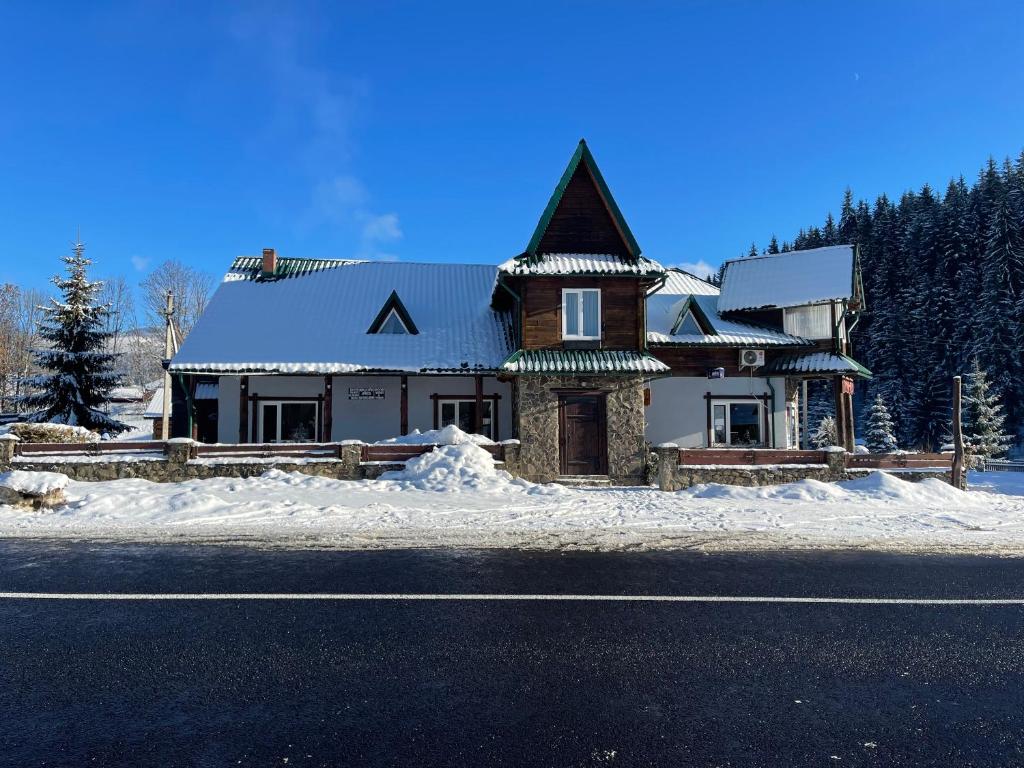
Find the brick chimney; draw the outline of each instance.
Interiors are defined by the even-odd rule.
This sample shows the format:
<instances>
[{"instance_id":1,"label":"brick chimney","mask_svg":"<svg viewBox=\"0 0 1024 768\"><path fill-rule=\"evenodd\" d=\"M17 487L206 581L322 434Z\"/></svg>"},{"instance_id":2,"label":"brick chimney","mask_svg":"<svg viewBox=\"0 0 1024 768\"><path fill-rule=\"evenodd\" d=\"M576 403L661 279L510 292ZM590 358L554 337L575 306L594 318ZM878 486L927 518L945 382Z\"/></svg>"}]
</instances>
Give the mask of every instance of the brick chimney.
<instances>
[{"instance_id":1,"label":"brick chimney","mask_svg":"<svg viewBox=\"0 0 1024 768\"><path fill-rule=\"evenodd\" d=\"M262 254L262 271L263 275L275 275L277 268L277 257L276 250L272 248L264 248Z\"/></svg>"}]
</instances>

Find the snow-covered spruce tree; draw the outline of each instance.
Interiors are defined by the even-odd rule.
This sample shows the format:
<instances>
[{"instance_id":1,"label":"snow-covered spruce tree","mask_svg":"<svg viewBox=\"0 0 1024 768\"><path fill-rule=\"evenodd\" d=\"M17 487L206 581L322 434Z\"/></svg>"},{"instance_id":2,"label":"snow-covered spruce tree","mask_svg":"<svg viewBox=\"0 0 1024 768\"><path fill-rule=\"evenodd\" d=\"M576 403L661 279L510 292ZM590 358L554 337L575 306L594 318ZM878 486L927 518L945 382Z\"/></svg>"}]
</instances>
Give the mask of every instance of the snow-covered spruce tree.
<instances>
[{"instance_id":1,"label":"snow-covered spruce tree","mask_svg":"<svg viewBox=\"0 0 1024 768\"><path fill-rule=\"evenodd\" d=\"M811 444L820 450L838 444L838 433L835 419L831 416L825 416L821 421L811 438Z\"/></svg>"},{"instance_id":2,"label":"snow-covered spruce tree","mask_svg":"<svg viewBox=\"0 0 1024 768\"><path fill-rule=\"evenodd\" d=\"M875 400L869 406L865 415L865 433L864 437L866 446L871 453L890 453L898 449L897 442L894 433L894 422L881 396L876 396Z\"/></svg>"},{"instance_id":3,"label":"snow-covered spruce tree","mask_svg":"<svg viewBox=\"0 0 1024 768\"><path fill-rule=\"evenodd\" d=\"M989 458L1004 455L1012 438L1004 433L1004 419L1003 406L999 403L997 395L991 392L986 373L975 359L971 373L966 376L966 393L964 399L964 421L963 428L965 445L968 451L974 455Z\"/></svg>"},{"instance_id":4,"label":"snow-covered spruce tree","mask_svg":"<svg viewBox=\"0 0 1024 768\"><path fill-rule=\"evenodd\" d=\"M41 307L43 317L40 323L39 335L50 347L33 351L36 362L46 373L33 377L27 382L33 393L22 397L24 407L34 410L27 420L35 422L54 422L80 426L102 433L117 434L130 428L103 412L102 407L108 400L110 389L120 383L123 374L113 368L118 356L104 351L108 334L101 330L109 307L94 304L103 282L90 282L85 272L91 261L83 256L85 246L78 241L73 248L73 255L63 257L67 270L67 277L55 276L52 281L62 293L62 301L51 298L48 306Z\"/></svg>"}]
</instances>

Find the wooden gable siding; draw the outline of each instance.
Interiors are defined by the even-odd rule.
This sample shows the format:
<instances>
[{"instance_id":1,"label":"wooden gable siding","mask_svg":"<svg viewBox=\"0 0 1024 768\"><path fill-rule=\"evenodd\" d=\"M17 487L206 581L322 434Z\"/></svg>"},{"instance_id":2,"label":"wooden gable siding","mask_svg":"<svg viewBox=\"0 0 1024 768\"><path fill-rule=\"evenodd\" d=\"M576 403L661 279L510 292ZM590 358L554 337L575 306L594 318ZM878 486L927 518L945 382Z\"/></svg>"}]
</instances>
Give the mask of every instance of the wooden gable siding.
<instances>
[{"instance_id":1,"label":"wooden gable siding","mask_svg":"<svg viewBox=\"0 0 1024 768\"><path fill-rule=\"evenodd\" d=\"M566 188L537 249L537 253L570 253L615 254L628 257L629 251L593 180L585 163L580 163Z\"/></svg>"},{"instance_id":2,"label":"wooden gable siding","mask_svg":"<svg viewBox=\"0 0 1024 768\"><path fill-rule=\"evenodd\" d=\"M749 310L735 311L724 314L725 318L738 322L745 323L771 329L778 331L783 331L784 324L783 309L763 309L761 310Z\"/></svg>"},{"instance_id":3,"label":"wooden gable siding","mask_svg":"<svg viewBox=\"0 0 1024 768\"><path fill-rule=\"evenodd\" d=\"M601 290L601 348L624 350L640 350L643 327L643 285L635 278L553 277L530 277L519 283L522 299L522 349L563 348L561 306L563 288L597 288Z\"/></svg>"},{"instance_id":4,"label":"wooden gable siding","mask_svg":"<svg viewBox=\"0 0 1024 768\"><path fill-rule=\"evenodd\" d=\"M723 348L677 347L652 345L649 350L651 354L669 366L674 376L706 376L710 369L724 367L726 377L749 377L750 373L749 369L739 370L739 348ZM793 349L775 350L768 348L766 352L766 366L781 355L792 354ZM755 371L755 376L762 375ZM752 348L758 348L755 344Z\"/></svg>"}]
</instances>

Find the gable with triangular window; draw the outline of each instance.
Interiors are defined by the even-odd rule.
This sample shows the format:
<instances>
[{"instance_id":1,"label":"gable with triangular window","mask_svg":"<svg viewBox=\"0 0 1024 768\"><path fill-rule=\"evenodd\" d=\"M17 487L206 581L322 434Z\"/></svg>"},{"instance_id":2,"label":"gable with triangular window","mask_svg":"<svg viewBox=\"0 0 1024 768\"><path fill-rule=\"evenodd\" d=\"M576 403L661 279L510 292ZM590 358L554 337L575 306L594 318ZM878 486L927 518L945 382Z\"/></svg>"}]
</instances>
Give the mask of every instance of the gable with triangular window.
<instances>
[{"instance_id":1,"label":"gable with triangular window","mask_svg":"<svg viewBox=\"0 0 1024 768\"><path fill-rule=\"evenodd\" d=\"M393 291L367 330L367 334L415 335L419 332L410 315L401 301L396 291Z\"/></svg>"},{"instance_id":2,"label":"gable with triangular window","mask_svg":"<svg viewBox=\"0 0 1024 768\"><path fill-rule=\"evenodd\" d=\"M671 335L713 335L715 331L707 316L701 308L698 302L694 300L693 296L689 296L679 313L671 331Z\"/></svg>"}]
</instances>

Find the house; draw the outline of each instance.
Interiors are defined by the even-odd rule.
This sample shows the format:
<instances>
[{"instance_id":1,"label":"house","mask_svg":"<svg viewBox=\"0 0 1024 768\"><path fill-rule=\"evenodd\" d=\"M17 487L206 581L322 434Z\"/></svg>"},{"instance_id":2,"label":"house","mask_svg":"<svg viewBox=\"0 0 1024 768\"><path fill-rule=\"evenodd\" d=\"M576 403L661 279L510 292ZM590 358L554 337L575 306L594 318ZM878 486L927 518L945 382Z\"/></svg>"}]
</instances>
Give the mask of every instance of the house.
<instances>
[{"instance_id":1,"label":"house","mask_svg":"<svg viewBox=\"0 0 1024 768\"><path fill-rule=\"evenodd\" d=\"M605 476L623 484L643 481L650 443L674 442L683 447L798 447L808 430L801 383L811 378L832 379L844 442L852 449L852 380L871 374L852 358L849 338L864 300L855 248L842 246L728 261L721 288L644 256L585 142L581 141L556 187L523 253L496 265L438 264L279 257L273 249L235 260L205 312L168 367L174 379L172 433L221 442L376 440L451 425L498 440L519 438L522 475L541 482L568 475Z\"/></svg>"}]
</instances>

